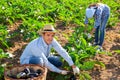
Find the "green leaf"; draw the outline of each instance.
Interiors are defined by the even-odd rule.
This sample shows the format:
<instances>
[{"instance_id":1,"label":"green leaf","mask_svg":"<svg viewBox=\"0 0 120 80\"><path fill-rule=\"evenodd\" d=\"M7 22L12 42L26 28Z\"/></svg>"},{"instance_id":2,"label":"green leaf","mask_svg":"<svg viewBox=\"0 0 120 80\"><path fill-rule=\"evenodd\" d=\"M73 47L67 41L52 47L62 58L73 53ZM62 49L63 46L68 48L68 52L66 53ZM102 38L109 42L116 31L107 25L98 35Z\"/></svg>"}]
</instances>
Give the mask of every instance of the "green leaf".
<instances>
[{"instance_id":1,"label":"green leaf","mask_svg":"<svg viewBox=\"0 0 120 80\"><path fill-rule=\"evenodd\" d=\"M116 53L120 54L120 50L115 50Z\"/></svg>"},{"instance_id":2,"label":"green leaf","mask_svg":"<svg viewBox=\"0 0 120 80\"><path fill-rule=\"evenodd\" d=\"M87 61L86 63L85 61L81 67L82 70L90 70L94 68L95 61L94 63L94 61Z\"/></svg>"},{"instance_id":3,"label":"green leaf","mask_svg":"<svg viewBox=\"0 0 120 80\"><path fill-rule=\"evenodd\" d=\"M101 67L105 68L105 64L104 63L99 61L95 61L95 64L99 64Z\"/></svg>"},{"instance_id":4,"label":"green leaf","mask_svg":"<svg viewBox=\"0 0 120 80\"><path fill-rule=\"evenodd\" d=\"M84 72L83 74L85 78L85 80L92 80L92 78L89 74Z\"/></svg>"}]
</instances>

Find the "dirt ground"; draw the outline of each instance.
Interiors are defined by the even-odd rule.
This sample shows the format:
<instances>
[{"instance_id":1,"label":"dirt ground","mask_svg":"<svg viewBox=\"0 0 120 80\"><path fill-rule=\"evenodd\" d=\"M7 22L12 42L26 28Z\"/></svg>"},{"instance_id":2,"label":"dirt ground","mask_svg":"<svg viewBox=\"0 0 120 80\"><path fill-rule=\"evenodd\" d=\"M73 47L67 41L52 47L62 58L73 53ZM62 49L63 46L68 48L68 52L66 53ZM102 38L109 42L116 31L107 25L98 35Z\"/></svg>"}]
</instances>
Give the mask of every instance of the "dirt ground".
<instances>
[{"instance_id":1,"label":"dirt ground","mask_svg":"<svg viewBox=\"0 0 120 80\"><path fill-rule=\"evenodd\" d=\"M104 69L97 66L91 71L92 80L120 80L120 54L115 53L114 50L120 50L120 23L117 23L115 27L109 28L106 29L106 34L104 43L103 48L103 49L112 53L114 55L110 56L103 54L99 54L95 56L95 59L100 61L104 63L106 67L105 69L104 67ZM12 47L9 47L11 48L6 51L8 51L14 55L14 58L6 59L8 60L4 59L3 58L3 62L7 62L6 63L15 65L19 64L19 58L25 47L29 41L28 42L24 42L21 35L17 36L12 39L11 38ZM63 45L68 42L65 36L61 34L61 33L65 34L70 35L71 32L72 34L72 31L69 26L67 27L66 28L64 27L59 27L57 28L58 32L57 34L58 38L58 41ZM17 31L18 27L18 26L23 22L19 21L14 24L15 25L9 26L10 33L15 32L13 31ZM74 26L75 25L70 25L70 26Z\"/></svg>"},{"instance_id":2,"label":"dirt ground","mask_svg":"<svg viewBox=\"0 0 120 80\"><path fill-rule=\"evenodd\" d=\"M107 28L106 30L106 34L105 39L103 46L104 50L108 51L112 53L112 56L102 55L104 54L96 55L95 58L96 59L104 63L106 67L105 69L101 69L98 67L97 67L91 72L93 79L94 80L120 80L120 54L115 53L115 50L120 50L120 23L117 23L119 24L115 24L117 25L111 28Z\"/></svg>"}]
</instances>

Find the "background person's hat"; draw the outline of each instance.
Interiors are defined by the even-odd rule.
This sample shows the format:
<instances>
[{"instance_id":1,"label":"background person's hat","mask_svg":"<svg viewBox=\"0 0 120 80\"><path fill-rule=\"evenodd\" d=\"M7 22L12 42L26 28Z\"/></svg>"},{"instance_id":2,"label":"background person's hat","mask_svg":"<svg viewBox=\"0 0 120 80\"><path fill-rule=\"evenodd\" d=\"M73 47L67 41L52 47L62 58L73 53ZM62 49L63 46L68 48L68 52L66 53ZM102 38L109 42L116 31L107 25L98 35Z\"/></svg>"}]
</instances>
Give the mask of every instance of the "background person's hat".
<instances>
[{"instance_id":1,"label":"background person's hat","mask_svg":"<svg viewBox=\"0 0 120 80\"><path fill-rule=\"evenodd\" d=\"M53 26L54 25L48 24L46 25L45 25L43 29L39 30L38 32L40 35L45 32L51 32L56 33L56 31Z\"/></svg>"},{"instance_id":2,"label":"background person's hat","mask_svg":"<svg viewBox=\"0 0 120 80\"><path fill-rule=\"evenodd\" d=\"M95 9L93 8L87 8L86 11L86 17L88 18L92 18L95 12Z\"/></svg>"}]
</instances>

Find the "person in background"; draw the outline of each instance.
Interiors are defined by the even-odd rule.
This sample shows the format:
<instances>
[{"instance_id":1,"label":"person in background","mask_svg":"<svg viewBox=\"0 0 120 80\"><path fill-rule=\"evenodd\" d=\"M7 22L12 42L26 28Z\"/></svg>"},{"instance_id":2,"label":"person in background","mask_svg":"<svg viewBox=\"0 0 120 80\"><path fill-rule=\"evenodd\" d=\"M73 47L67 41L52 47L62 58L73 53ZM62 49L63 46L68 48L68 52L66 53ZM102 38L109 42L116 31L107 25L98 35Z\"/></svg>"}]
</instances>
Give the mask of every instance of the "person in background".
<instances>
[{"instance_id":1,"label":"person in background","mask_svg":"<svg viewBox=\"0 0 120 80\"><path fill-rule=\"evenodd\" d=\"M69 72L68 71L59 69L59 67L63 66L62 65L62 62L60 61L60 57L56 56L51 56L50 54L51 48L53 48L57 51L59 55L63 57L69 64L72 67L74 75L75 74L79 74L80 71L78 67L74 65L74 64L71 58L68 54L65 49L63 49L61 45L55 40L57 39L54 39L55 33L56 35L56 30L54 28L51 24L46 24L48 25L45 25L43 29L40 31L41 35L41 36L36 39L35 39L28 44L22 54L20 58L20 64L40 64L40 65L45 67L49 69L51 71L59 73L65 75Z\"/></svg>"},{"instance_id":2,"label":"person in background","mask_svg":"<svg viewBox=\"0 0 120 80\"><path fill-rule=\"evenodd\" d=\"M95 22L94 23L94 28L90 31L89 38L92 34L93 36L94 31L95 33L95 40L94 45L98 45L100 50L101 48L102 50L102 46L104 41L105 31L106 25L110 15L110 10L109 6L105 5L107 4L100 3L96 3L94 4L90 4L86 10L86 11L85 25L87 28L88 24L88 19L94 17Z\"/></svg>"}]
</instances>

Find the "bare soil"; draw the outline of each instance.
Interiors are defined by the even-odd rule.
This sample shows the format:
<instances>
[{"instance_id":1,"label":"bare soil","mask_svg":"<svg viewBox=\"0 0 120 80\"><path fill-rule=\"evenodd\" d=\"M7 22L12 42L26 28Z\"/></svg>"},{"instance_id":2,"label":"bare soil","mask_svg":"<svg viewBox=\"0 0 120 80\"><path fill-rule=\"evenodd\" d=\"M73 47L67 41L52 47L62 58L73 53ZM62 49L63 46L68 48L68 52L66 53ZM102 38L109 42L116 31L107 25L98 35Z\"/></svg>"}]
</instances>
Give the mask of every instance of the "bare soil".
<instances>
[{"instance_id":1,"label":"bare soil","mask_svg":"<svg viewBox=\"0 0 120 80\"><path fill-rule=\"evenodd\" d=\"M104 63L106 68L104 69L99 68L101 67L96 66L98 67L94 67L96 68L91 72L93 79L94 80L120 80L120 54L116 53L115 50L120 50L120 23L117 23L119 24L115 24L117 25L111 28L107 28L106 30L106 34L105 39L103 46L104 50L108 51L112 53L112 56L105 55L101 54L95 56L95 60L96 59Z\"/></svg>"}]
</instances>

